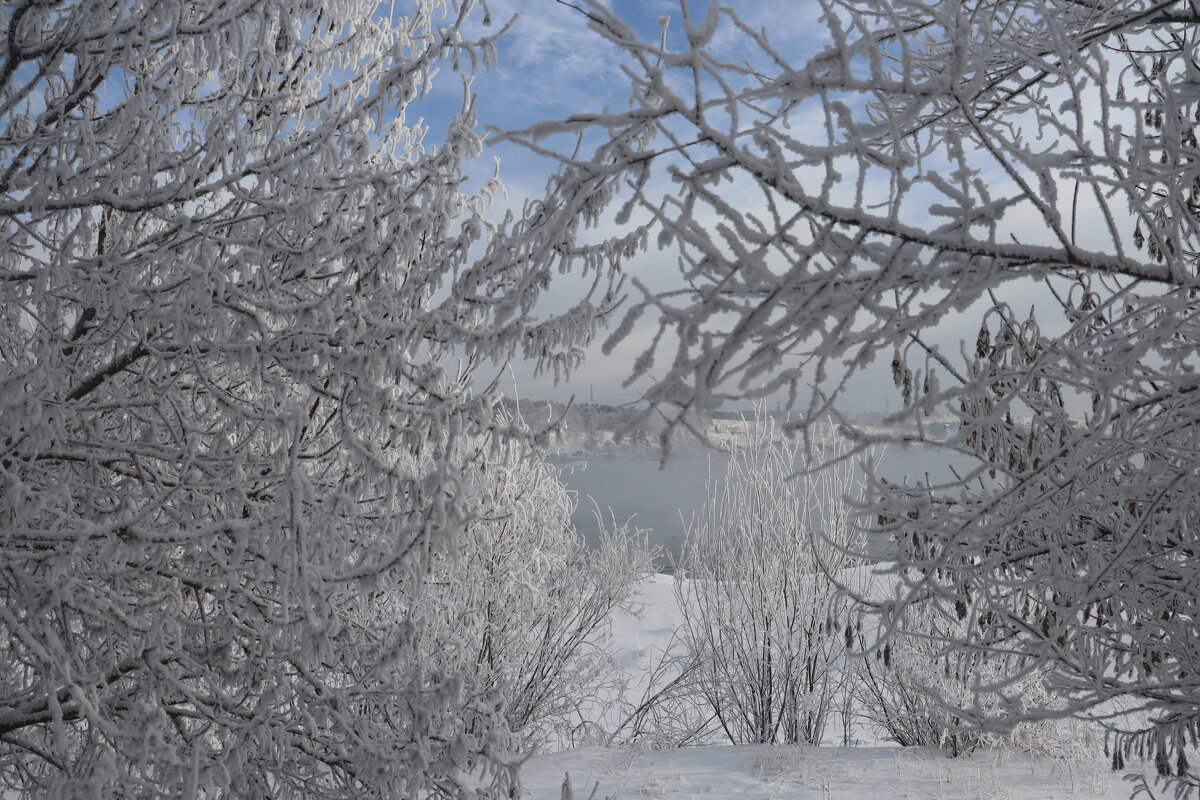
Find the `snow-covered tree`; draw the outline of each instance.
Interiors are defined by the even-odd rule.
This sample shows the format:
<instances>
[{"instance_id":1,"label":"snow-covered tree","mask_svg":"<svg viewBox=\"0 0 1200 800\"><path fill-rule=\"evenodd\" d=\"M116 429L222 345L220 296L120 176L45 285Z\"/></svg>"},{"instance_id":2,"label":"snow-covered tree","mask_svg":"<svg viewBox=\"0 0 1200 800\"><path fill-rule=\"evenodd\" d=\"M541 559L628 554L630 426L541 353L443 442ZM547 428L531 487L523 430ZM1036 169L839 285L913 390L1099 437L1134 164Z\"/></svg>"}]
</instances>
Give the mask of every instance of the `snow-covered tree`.
<instances>
[{"instance_id":1,"label":"snow-covered tree","mask_svg":"<svg viewBox=\"0 0 1200 800\"><path fill-rule=\"evenodd\" d=\"M528 355L552 370L573 365L609 295L610 249L575 250L572 230L595 216L586 179L497 226L483 216L497 183L466 178L463 165L482 150L469 85L442 133L415 121L435 73L464 75L493 56L492 40L465 34L480 17L472 0L417 0L398 9L372 0L61 0L17 0L0 10L0 516L0 794L30 797L460 797L476 783L496 795L512 790L508 732L494 689L467 673L442 670L420 649L422 573L480 513L461 477L480 463L479 437L503 440L519 433L491 420L492 394L473 390L472 373L486 359ZM533 320L528 313L552 271L580 254L597 278L590 294L562 316ZM375 615L373 591L400 585L414 598L399 619Z\"/></svg>"},{"instance_id":2,"label":"snow-covered tree","mask_svg":"<svg viewBox=\"0 0 1200 800\"><path fill-rule=\"evenodd\" d=\"M1195 60L1200 14L1190 0L816 0L803 37L777 24L770 30L715 2L697 19L682 2L672 37L654 32L644 37L599 2L577 2L582 22L623 51L634 86L632 107L539 126L511 137L562 159L564 176L602 172L611 178L618 219L648 220L659 246L675 248L685 280L675 289L645 282L613 338L627 336L641 315L656 330L634 372L649 383L644 394L679 426L696 426L699 415L729 399L788 392L802 409L801 427L838 411L854 376L890 359L904 406L890 421L908 430L881 438L939 448L961 465L960 480L900 486L877 482L868 515L896 537L909 579L882 609L889 625L918 603L934 602L970 620L957 642L968 648L1007 652L1043 669L1066 714L1131 699L1150 716L1146 727L1119 731L1117 748L1153 755L1161 772L1200 790L1183 750L1200 736L1200 505L1200 416L1196 412L1200 227L1200 73ZM925 435L926 414L951 413L959 421L948 441ZM963 716L991 727L1008 725L972 699ZM974 323L963 347L948 347L940 330ZM557 134L579 134L590 154L559 148ZM881 437L847 424L849 434L864 446Z\"/></svg>"},{"instance_id":3,"label":"snow-covered tree","mask_svg":"<svg viewBox=\"0 0 1200 800\"><path fill-rule=\"evenodd\" d=\"M1005 735L978 730L960 716L958 709L975 701L974 693L984 688L986 708L991 714L1020 716L1026 707L1053 712L1061 709L1065 702L1048 691L1040 670L1015 676L1006 675L1007 660L986 652L959 649L954 644L966 623L933 607L909 620L906 630L896 632L879 647L873 647L876 632L868 617L866 629L856 625L855 644L867 654L848 663L853 671L860 716L887 737L904 747L919 746L942 749L954 757L981 748L1003 748L1071 761L1098 762L1096 726L1050 719L1018 722ZM991 684L1003 684L1003 692L985 691Z\"/></svg>"},{"instance_id":4,"label":"snow-covered tree","mask_svg":"<svg viewBox=\"0 0 1200 800\"><path fill-rule=\"evenodd\" d=\"M445 668L468 669L502 697L504 719L525 750L595 741L601 734L596 726L620 692L618 668L609 652L608 625L612 612L630 601L635 582L653 572L653 556L638 532L621 527L605 530L597 547L589 548L571 520L577 500L544 457L514 451L488 460L464 482L478 497L480 518L469 524L451 558L439 559L428 580L424 603L432 622L423 633L428 649Z\"/></svg>"},{"instance_id":5,"label":"snow-covered tree","mask_svg":"<svg viewBox=\"0 0 1200 800\"><path fill-rule=\"evenodd\" d=\"M836 468L797 477L804 464L800 442L781 438L781 429L771 420L760 417L747 425L746 436L733 442L724 479L709 478L708 498L690 528L675 589L683 619L683 642L696 665L691 685L727 737L736 744L820 743L848 676L843 666L852 603L839 590L837 571L859 563L846 553L861 546L846 514L844 495L854 491L854 465L843 459ZM820 455L832 458L838 445L827 440Z\"/></svg>"}]
</instances>

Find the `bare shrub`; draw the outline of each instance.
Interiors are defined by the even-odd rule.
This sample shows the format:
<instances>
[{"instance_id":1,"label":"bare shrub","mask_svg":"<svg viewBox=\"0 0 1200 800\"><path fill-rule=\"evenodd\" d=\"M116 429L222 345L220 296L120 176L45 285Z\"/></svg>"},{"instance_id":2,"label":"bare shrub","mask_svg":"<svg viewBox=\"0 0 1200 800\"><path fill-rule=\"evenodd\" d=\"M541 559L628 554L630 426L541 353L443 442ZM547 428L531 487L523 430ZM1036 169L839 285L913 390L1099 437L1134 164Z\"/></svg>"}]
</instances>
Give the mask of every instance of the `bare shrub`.
<instances>
[{"instance_id":1,"label":"bare shrub","mask_svg":"<svg viewBox=\"0 0 1200 800\"><path fill-rule=\"evenodd\" d=\"M689 532L675 591L684 616L684 636L689 652L697 661L694 685L699 694L697 701L710 710L717 726L735 743L820 743L847 673L838 667L845 650L850 601L840 596L832 572L858 563L845 549L857 540L844 511L842 495L853 488L853 465L843 460L817 472L796 476L797 464L827 461L839 455L834 442L818 443L804 461L800 442L783 439L776 424L760 417L748 425L746 438L733 444L725 479L708 479L709 497Z\"/></svg>"}]
</instances>

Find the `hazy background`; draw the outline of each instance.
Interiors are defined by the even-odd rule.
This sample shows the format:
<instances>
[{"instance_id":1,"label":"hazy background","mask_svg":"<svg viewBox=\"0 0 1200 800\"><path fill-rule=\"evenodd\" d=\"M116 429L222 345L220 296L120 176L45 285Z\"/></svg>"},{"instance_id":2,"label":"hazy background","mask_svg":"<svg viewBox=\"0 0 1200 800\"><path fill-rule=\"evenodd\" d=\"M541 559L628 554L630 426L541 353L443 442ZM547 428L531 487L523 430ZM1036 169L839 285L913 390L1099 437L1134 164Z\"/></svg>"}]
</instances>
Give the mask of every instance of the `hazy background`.
<instances>
[{"instance_id":1,"label":"hazy background","mask_svg":"<svg viewBox=\"0 0 1200 800\"><path fill-rule=\"evenodd\" d=\"M597 517L598 512L608 529L623 522L646 530L649 543L663 550L658 565L665 572L680 554L689 523L701 510L712 488L719 492L729 463L728 455L717 451L677 453L665 469L661 469L658 457L652 453L621 449L611 454L557 455L550 458L551 463L561 468L561 478L569 489L577 493L577 504L573 518L576 527L592 544L600 538L601 524ZM877 464L877 474L894 481L928 477L936 481L951 478L947 454L928 448L909 446L890 448L882 452ZM885 544L879 542L870 544L869 550L878 557L886 556ZM846 494L853 494L856 486L845 486Z\"/></svg>"}]
</instances>

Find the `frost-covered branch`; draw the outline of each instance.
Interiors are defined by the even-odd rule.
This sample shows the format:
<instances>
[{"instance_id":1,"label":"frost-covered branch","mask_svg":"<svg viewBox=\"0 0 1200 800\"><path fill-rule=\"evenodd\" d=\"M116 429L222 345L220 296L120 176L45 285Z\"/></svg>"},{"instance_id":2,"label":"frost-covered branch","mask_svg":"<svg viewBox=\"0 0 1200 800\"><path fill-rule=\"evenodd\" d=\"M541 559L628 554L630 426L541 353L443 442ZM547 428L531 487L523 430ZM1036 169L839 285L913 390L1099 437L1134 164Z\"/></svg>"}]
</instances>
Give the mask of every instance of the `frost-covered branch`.
<instances>
[{"instance_id":1,"label":"frost-covered branch","mask_svg":"<svg viewBox=\"0 0 1200 800\"><path fill-rule=\"evenodd\" d=\"M1149 725L1117 732L1118 749L1148 751L1181 787L1200 783L1179 756L1200 731L1197 540L1200 455L1195 408L1200 187L1200 91L1193 3L1177 0L968 2L827 0L814 4L821 44L804 51L714 2L699 19L681 2L674 39L645 38L600 3L580 1L582 23L623 52L633 100L629 110L575 116L509 134L510 139L561 159L563 173L611 175L615 219L648 220L647 237L678 260L682 281L671 288L643 281L608 344L649 329L630 379L680 432L723 403L784 394L799 412L798 430L835 418L860 448L887 441L943 452L958 476L940 483L876 481L862 510L864 523L897 541L903 592L880 608L887 629L930 603L969 622L950 636L959 647L1026 660L1016 674L1042 669L1065 714L1135 703L1149 715ZM902 405L882 432L852 425L846 412L847 389L889 359ZM1007 726L986 699L969 699L961 717L984 726ZM938 331L964 323L980 331L975 340L947 349ZM585 154L556 149L568 132L594 148ZM948 436L931 434L930 417L951 421Z\"/></svg>"},{"instance_id":2,"label":"frost-covered branch","mask_svg":"<svg viewBox=\"0 0 1200 800\"><path fill-rule=\"evenodd\" d=\"M516 777L509 722L498 709L497 689L461 663L445 670L424 648L424 580L482 513L463 477L501 452L522 450L537 435L492 419L495 391L474 387L474 372L526 356L548 369L570 369L615 298L622 243L584 249L573 244L593 200L586 181L539 199L505 220L487 217L499 180L470 181L465 168L483 149L470 86L440 132L415 121L433 83L493 59L495 37L469 38L474 0L409 2L403 13L370 0L288 3L269 0L22 2L0 11L0 466L0 791L31 797L457 797L472 790L508 797ZM564 313L531 317L534 302L563 263L579 263L594 279ZM384 587L412 599L394 618L368 617L371 587Z\"/></svg>"}]
</instances>

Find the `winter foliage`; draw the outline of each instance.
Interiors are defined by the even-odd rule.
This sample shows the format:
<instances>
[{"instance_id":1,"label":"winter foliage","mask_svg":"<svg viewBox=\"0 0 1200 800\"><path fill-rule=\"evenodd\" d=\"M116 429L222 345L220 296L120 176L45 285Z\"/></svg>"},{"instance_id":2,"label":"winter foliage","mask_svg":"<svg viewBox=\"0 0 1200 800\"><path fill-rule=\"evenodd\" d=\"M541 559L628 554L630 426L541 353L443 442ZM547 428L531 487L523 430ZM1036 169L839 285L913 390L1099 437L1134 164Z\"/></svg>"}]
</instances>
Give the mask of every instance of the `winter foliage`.
<instances>
[{"instance_id":1,"label":"winter foliage","mask_svg":"<svg viewBox=\"0 0 1200 800\"><path fill-rule=\"evenodd\" d=\"M879 631L869 628L856 630L855 643L868 654L852 662L854 686L862 719L902 747L923 747L944 751L955 757L978 750L1001 748L1077 764L1096 760L1099 737L1093 724L1053 719L1066 703L1047 690L1042 670L1017 677L1005 671L1011 664L995 654L956 648L963 623L951 617L940 617L935 608L913 618L906 631L896 632L875 647ZM984 690L988 712L1019 717L1026 708L1049 712L1051 719L1018 721L1004 734L969 726L958 710L977 701L975 694ZM1003 692L987 692L992 685L1003 685Z\"/></svg>"},{"instance_id":2,"label":"winter foliage","mask_svg":"<svg viewBox=\"0 0 1200 800\"><path fill-rule=\"evenodd\" d=\"M822 44L803 57L717 2L695 17L686 1L647 38L599 0L566 3L623 62L632 87L630 107L572 116L503 135L559 164L544 193L503 218L489 210L501 184L465 172L483 151L470 76L492 62L502 29L476 0L304 0L15 0L0 10L0 716L0 793L34 797L501 797L517 792L518 751L635 731L661 741L694 742L719 728L731 742L816 743L858 696L897 740L968 750L985 743L1049 740L1062 716L1100 715L1114 767L1144 756L1179 794L1200 789L1190 758L1200 741L1200 416L1196 412L1200 227L1200 12L1192 0L816 0ZM615 427L630 436L661 416L663 452L684 428L704 439L707 415L730 401L787 395L796 442L739 446L724 491L699 511L677 596L684 624L649 694L608 730L615 676L602 646L605 625L649 562L634 537L617 531L589 553L568 522L573 501L536 451L546 436L496 413L495 376L514 358L561 377L577 367L601 320L613 318L607 349L636 337L641 353L629 370L650 406ZM958 466L952 480L870 478L862 493L846 490L850 464L883 442L934 449ZM857 427L841 412L855 379L888 362L901 404L884 432ZM899 556L884 594L838 583L836 573L859 563L865 534L889 536ZM624 261L652 246L677 258L679 282L639 280L623 305ZM436 84L459 75L464 93L443 131L417 121ZM536 306L559 273L583 288L558 314ZM940 332L967 320L971 339L953 351ZM787 480L799 456L830 471ZM849 450L815 435L833 419ZM933 414L954 419L948 437L931 433ZM616 234L582 233L604 221Z\"/></svg>"},{"instance_id":3,"label":"winter foliage","mask_svg":"<svg viewBox=\"0 0 1200 800\"><path fill-rule=\"evenodd\" d=\"M739 744L821 744L840 697L852 691L843 665L852 606L831 575L859 562L845 553L857 543L858 533L849 527L843 493L853 491L853 465L843 459L838 468L799 477L800 442L780 440L774 422L761 416L749 426L746 437L734 444L723 481L709 480L708 498L691 527L676 588L683 619L683 644L696 663L692 692L731 743ZM828 442L822 455L833 457L834 443Z\"/></svg>"},{"instance_id":4,"label":"winter foliage","mask_svg":"<svg viewBox=\"0 0 1200 800\"><path fill-rule=\"evenodd\" d=\"M423 633L426 649L450 671L468 671L504 698L503 716L522 751L598 740L598 719L619 690L620 678L611 654L608 626L613 612L627 604L635 583L653 572L652 555L637 531L622 526L604 531L598 547L588 548L570 520L577 498L570 495L553 467L541 458L514 454L485 462L470 483L480 497L481 517L467 527L454 553L434 567L420 602L431 622Z\"/></svg>"},{"instance_id":5,"label":"winter foliage","mask_svg":"<svg viewBox=\"0 0 1200 800\"><path fill-rule=\"evenodd\" d=\"M987 730L1006 731L1018 717L1040 718L1048 709L1003 710L986 696L1039 671L1064 715L1132 703L1148 715L1145 727L1113 726L1114 764L1133 754L1151 757L1180 791L1200 789L1186 754L1200 740L1200 560L1196 560L1200 466L1195 401L1200 94L1195 58L1197 7L1183 0L960 2L921 0L820 0L820 47L803 59L717 2L700 18L680 4L681 35L644 37L598 1L577 4L594 32L624 53L633 90L630 109L576 117L511 135L531 148L560 158L565 175L603 171L612 181L615 219L644 220L658 246L675 248L686 285L660 290L643 281L610 345L641 324L653 331L634 371L647 381L646 397L679 427L695 428L702 413L732 399L790 392L803 430L833 414L862 448L884 440L934 447L967 465L949 482L874 483L861 519L900 544L901 592L876 606L885 628L916 628L930 602L961 621L945 643L1012 659L1010 678L961 700L960 717ZM852 377L889 359L902 403L892 435L860 430L840 415ZM979 334L956 352L938 341L937 327L972 319ZM934 412L957 419L949 438L930 436L924 422ZM593 148L584 155L559 145L572 133Z\"/></svg>"},{"instance_id":6,"label":"winter foliage","mask_svg":"<svg viewBox=\"0 0 1200 800\"><path fill-rule=\"evenodd\" d=\"M609 297L608 251L592 250L593 291L561 316L527 317L549 271L572 253L573 229L588 219L583 199L549 198L498 225L484 216L497 182L468 190L462 166L481 152L470 90L443 132L413 122L437 70L466 77L493 56L492 40L464 37L474 2L419 0L400 12L370 0L288 3L271 0L120 0L116 2L18 0L0 14L0 441L0 793L34 797L458 797L481 790L507 796L515 782L512 742L499 687L462 663L442 665L422 648L427 619L420 597L430 569L490 507L465 477L500 452L506 459L536 437L490 417L495 393L473 389L475 368L519 354L558 369L572 364ZM398 616L379 614L381 590L408 593Z\"/></svg>"}]
</instances>

